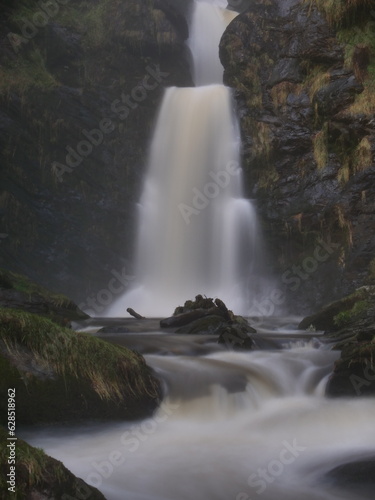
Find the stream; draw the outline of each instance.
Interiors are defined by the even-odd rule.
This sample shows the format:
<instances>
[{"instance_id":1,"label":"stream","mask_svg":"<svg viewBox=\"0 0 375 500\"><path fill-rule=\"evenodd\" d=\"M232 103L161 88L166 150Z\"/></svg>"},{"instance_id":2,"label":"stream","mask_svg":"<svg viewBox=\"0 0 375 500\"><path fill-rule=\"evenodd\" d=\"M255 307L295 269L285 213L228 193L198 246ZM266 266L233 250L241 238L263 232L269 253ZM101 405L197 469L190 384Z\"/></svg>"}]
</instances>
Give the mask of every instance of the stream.
<instances>
[{"instance_id":1,"label":"stream","mask_svg":"<svg viewBox=\"0 0 375 500\"><path fill-rule=\"evenodd\" d=\"M158 330L158 320L121 320L133 333L102 334L103 339L140 350L163 383L165 396L159 409L152 417L142 421L102 423L89 422L85 425L22 430L19 435L35 446L41 447L50 455L62 461L73 473L101 490L108 500L285 500L362 500L374 498L370 485L344 482L340 488L342 478L336 479L328 473L339 465L375 457L374 399L329 399L324 396L325 385L339 352L331 350L318 332L298 332L293 325L298 323L295 318L269 318L268 323L261 328L259 336L266 342L263 348L247 352L230 351L216 343L216 336L177 335ZM85 329L93 334L101 325L120 324L120 320L91 319Z\"/></svg>"}]
</instances>

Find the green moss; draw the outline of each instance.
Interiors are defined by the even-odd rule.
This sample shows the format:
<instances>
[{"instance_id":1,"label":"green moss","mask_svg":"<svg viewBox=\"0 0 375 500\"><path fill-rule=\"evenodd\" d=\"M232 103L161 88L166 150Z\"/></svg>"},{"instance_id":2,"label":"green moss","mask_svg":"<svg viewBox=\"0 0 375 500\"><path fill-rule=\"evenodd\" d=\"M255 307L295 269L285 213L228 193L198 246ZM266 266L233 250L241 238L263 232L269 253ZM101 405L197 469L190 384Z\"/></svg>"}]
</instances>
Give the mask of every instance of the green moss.
<instances>
[{"instance_id":1,"label":"green moss","mask_svg":"<svg viewBox=\"0 0 375 500\"><path fill-rule=\"evenodd\" d=\"M0 93L7 94L11 91L16 91L22 93L32 88L42 91L48 91L57 86L59 84L46 67L45 56L40 49L34 49L29 52L24 52L15 59L8 63L0 66Z\"/></svg>"},{"instance_id":2,"label":"green moss","mask_svg":"<svg viewBox=\"0 0 375 500\"><path fill-rule=\"evenodd\" d=\"M0 268L0 288L11 288L20 292L22 292L30 296L37 294L52 305L61 308L76 310L77 307L69 298L62 294L56 294L41 286L33 282L25 276Z\"/></svg>"},{"instance_id":3,"label":"green moss","mask_svg":"<svg viewBox=\"0 0 375 500\"><path fill-rule=\"evenodd\" d=\"M12 498L15 500L23 500L26 498L73 498L77 499L88 498L91 500L104 500L104 496L95 488L87 485L81 480L77 478L60 462L50 457L41 449L33 447L18 437L16 444L16 480L15 493L8 493L7 474L10 470L7 462L8 456L8 449L3 445L0 450L0 491L4 494L3 498ZM6 430L0 426L0 438L1 442L5 443L8 436Z\"/></svg>"},{"instance_id":4,"label":"green moss","mask_svg":"<svg viewBox=\"0 0 375 500\"><path fill-rule=\"evenodd\" d=\"M18 417L28 419L27 408L22 412L20 405L31 405L28 411L42 421L54 419L65 419L64 413L81 414L103 401L106 406L111 405L114 415L116 405L130 406L138 399L158 399L158 386L151 374L142 356L126 348L108 343L102 340L83 333L76 333L58 326L49 320L36 315L10 309L0 309L0 338L4 355L1 369L4 376L1 383L9 387L17 386L24 397L19 396ZM43 412L51 414L45 419ZM46 406L41 408L41 399Z\"/></svg>"},{"instance_id":5,"label":"green moss","mask_svg":"<svg viewBox=\"0 0 375 500\"><path fill-rule=\"evenodd\" d=\"M351 321L355 319L363 313L369 308L369 302L365 300L362 300L355 303L351 309L346 310L339 312L334 318L334 324L338 327L342 327L346 325Z\"/></svg>"},{"instance_id":6,"label":"green moss","mask_svg":"<svg viewBox=\"0 0 375 500\"><path fill-rule=\"evenodd\" d=\"M328 22L335 25L340 25L346 22L352 22L356 19L357 15L360 15L362 10L373 7L373 0L303 0L311 7L316 6L324 15Z\"/></svg>"}]
</instances>

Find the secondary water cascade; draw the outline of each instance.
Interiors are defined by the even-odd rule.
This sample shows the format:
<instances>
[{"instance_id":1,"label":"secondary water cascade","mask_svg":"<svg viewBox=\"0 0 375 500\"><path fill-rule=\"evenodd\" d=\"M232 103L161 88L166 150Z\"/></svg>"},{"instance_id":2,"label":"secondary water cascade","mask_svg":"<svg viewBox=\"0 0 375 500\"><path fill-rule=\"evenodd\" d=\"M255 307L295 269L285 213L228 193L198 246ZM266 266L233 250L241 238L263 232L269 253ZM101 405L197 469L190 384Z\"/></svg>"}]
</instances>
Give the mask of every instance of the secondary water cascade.
<instances>
[{"instance_id":1,"label":"secondary water cascade","mask_svg":"<svg viewBox=\"0 0 375 500\"><path fill-rule=\"evenodd\" d=\"M159 113L150 150L148 170L139 206L139 224L135 271L135 285L112 306L106 314L111 317L123 317L128 306L149 317L169 316L177 305L195 297L198 293L221 298L227 305L238 313L246 314L257 284L257 277L253 266L258 267L261 252L255 212L251 203L243 198L240 162L240 135L230 89L222 85L223 69L218 56L218 46L224 29L236 14L213 3L196 2L192 17L191 34L188 42L194 63L193 70L196 88L167 88Z\"/></svg>"},{"instance_id":2,"label":"secondary water cascade","mask_svg":"<svg viewBox=\"0 0 375 500\"><path fill-rule=\"evenodd\" d=\"M135 422L101 423L27 430L19 428L19 436L61 461L76 475L100 490L109 500L372 500L374 491L364 482L350 482L345 475L337 476L331 471L344 464L375 457L375 398L331 399L324 397L325 386L339 353L324 343L317 332L297 332L293 326L298 318L266 318L257 332L264 342L270 341L269 349L246 352L230 352L211 336L166 334L157 330L158 320L126 320L134 334L105 335L106 340L122 344L141 353L163 383L165 397L158 411L151 418ZM201 286L209 293L223 286L221 297L227 300L225 284L235 289L239 275L237 244L238 231L244 233L242 243L251 246L249 237L256 228L252 206L241 197L241 181L238 166L238 134L232 117L230 91L219 84L212 84L194 89L168 89L161 109L152 147L150 168L141 202L142 210L139 244L139 268L144 274L143 289L131 291L144 305L148 292L150 301L160 300L156 312L162 307L171 308ZM195 187L199 188L221 175L225 184L229 175L231 182L208 200L207 207L198 208L184 220L178 205L184 203L191 206ZM204 5L198 2L195 13L209 9L213 16L218 13L217 5ZM82 487L82 498L90 498L90 491ZM97 327L103 326L104 319L99 319ZM200 244L202 238L208 247Z\"/></svg>"},{"instance_id":3,"label":"secondary water cascade","mask_svg":"<svg viewBox=\"0 0 375 500\"><path fill-rule=\"evenodd\" d=\"M108 500L373 500L373 490L365 484L358 484L352 489L344 483L345 477L336 480L329 472L339 465L375 456L374 399L328 399L323 396L325 384L338 353L320 346L317 338L303 341L289 340L282 349L241 353L228 351L223 347L195 336L165 335L153 332L123 336L121 343L141 350L146 359L164 382L167 395L154 417L142 421L102 424L47 429L24 432L21 437L61 461L74 473L102 491ZM287 329L277 332L273 324L274 337L286 335Z\"/></svg>"}]
</instances>

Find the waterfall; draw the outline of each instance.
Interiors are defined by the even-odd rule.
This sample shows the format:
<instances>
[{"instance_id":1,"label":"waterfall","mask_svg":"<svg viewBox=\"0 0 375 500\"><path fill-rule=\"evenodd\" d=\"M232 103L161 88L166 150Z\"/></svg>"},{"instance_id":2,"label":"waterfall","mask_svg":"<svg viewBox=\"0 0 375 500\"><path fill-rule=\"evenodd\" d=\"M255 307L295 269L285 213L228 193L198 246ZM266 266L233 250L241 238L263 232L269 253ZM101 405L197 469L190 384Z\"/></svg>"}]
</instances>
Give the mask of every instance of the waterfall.
<instances>
[{"instance_id":1,"label":"waterfall","mask_svg":"<svg viewBox=\"0 0 375 500\"><path fill-rule=\"evenodd\" d=\"M198 86L193 88L166 88L150 149L148 169L139 206L138 236L135 269L135 285L110 308L107 314L114 317L123 317L128 306L149 317L167 316L173 313L174 307L199 294L220 298L238 314L248 314L251 291L248 281L253 280L254 268L259 241L255 211L251 203L242 197L242 171L240 167L240 135L230 89L221 84L223 71L218 54L218 45L225 27L235 14L218 6L216 2L196 2L192 15L191 34L188 43L193 56L195 81Z\"/></svg>"},{"instance_id":2,"label":"waterfall","mask_svg":"<svg viewBox=\"0 0 375 500\"><path fill-rule=\"evenodd\" d=\"M196 85L204 85L222 82L223 69L218 56L218 49L221 37L227 25L238 14L232 11L228 11L215 4L204 2L196 2L195 7L193 11L192 20L188 45L191 51L193 59L193 71L194 81Z\"/></svg>"}]
</instances>

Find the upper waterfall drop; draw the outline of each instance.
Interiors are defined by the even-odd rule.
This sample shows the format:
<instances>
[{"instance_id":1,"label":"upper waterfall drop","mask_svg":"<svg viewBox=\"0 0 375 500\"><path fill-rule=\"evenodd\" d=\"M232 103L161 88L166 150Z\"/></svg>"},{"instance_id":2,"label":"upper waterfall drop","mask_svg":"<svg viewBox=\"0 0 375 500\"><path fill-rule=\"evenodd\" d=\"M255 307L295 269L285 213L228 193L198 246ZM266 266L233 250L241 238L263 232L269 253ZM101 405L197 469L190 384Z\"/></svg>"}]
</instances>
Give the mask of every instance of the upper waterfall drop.
<instances>
[{"instance_id":1,"label":"upper waterfall drop","mask_svg":"<svg viewBox=\"0 0 375 500\"><path fill-rule=\"evenodd\" d=\"M108 316L123 317L128 306L149 317L170 316L176 306L200 294L220 298L238 314L246 315L250 309L250 301L256 285L254 265L260 256L259 235L255 211L251 203L243 198L240 162L240 133L230 89L221 84L223 69L219 61L218 48L221 34L217 34L213 43L205 46L201 54L198 49L202 33L219 33L218 23L222 32L234 13L224 15L225 10L212 3L197 2L195 6L189 43L194 57L198 87L166 89L151 144L147 172L140 201L134 284L107 312Z\"/></svg>"},{"instance_id":2,"label":"upper waterfall drop","mask_svg":"<svg viewBox=\"0 0 375 500\"><path fill-rule=\"evenodd\" d=\"M219 51L219 44L223 33L230 21L234 19L238 14L235 12L224 9L221 2L216 2L210 3L197 1L194 6L190 31L190 36L187 43L192 53L193 65L193 79L196 86L206 85L214 83L222 83L223 77L223 69L218 55Z\"/></svg>"}]
</instances>

